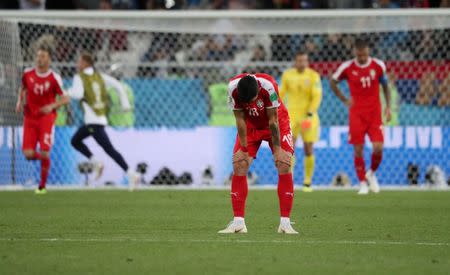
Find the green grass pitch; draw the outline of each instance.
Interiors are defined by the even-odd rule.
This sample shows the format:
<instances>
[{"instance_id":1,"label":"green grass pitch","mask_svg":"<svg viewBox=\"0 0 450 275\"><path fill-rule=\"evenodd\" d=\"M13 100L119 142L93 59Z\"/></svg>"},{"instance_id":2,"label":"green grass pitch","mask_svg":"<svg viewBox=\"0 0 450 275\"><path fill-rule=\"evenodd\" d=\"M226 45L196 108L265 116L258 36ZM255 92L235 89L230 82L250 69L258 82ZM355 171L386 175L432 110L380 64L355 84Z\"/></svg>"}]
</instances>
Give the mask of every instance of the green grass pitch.
<instances>
[{"instance_id":1,"label":"green grass pitch","mask_svg":"<svg viewBox=\"0 0 450 275\"><path fill-rule=\"evenodd\" d=\"M274 190L250 190L247 205L247 218L248 234L219 235L215 232L226 226L232 216L228 191L141 191L137 192L115 191L50 191L46 196L36 196L30 192L0 192L0 274L259 274L450 274L450 192L386 192L359 198L355 192L343 192L319 191L309 194L297 192L292 218L301 234L296 236L280 235L275 232L279 223L277 194Z\"/></svg>"}]
</instances>

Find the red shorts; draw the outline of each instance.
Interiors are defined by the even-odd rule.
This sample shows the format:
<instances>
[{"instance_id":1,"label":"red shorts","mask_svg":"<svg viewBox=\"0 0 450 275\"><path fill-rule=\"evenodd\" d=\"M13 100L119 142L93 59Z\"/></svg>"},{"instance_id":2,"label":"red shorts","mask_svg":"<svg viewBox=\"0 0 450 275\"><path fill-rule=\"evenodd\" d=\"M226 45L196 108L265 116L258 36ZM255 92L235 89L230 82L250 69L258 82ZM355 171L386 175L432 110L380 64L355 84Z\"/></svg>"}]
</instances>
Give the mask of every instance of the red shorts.
<instances>
[{"instance_id":1,"label":"red shorts","mask_svg":"<svg viewBox=\"0 0 450 275\"><path fill-rule=\"evenodd\" d=\"M36 150L37 143L39 142L39 147L41 151L50 151L53 141L54 130L54 126L56 118L56 114L51 114L43 116L34 118L35 117L24 117L23 138L23 143L22 150Z\"/></svg>"},{"instance_id":2,"label":"red shorts","mask_svg":"<svg viewBox=\"0 0 450 275\"><path fill-rule=\"evenodd\" d=\"M348 140L350 144L365 144L365 135L368 135L372 143L377 142L384 142L383 129L383 125L382 121L381 114L373 113L367 113L363 114L355 112L350 112L349 117L349 133Z\"/></svg>"},{"instance_id":3,"label":"red shorts","mask_svg":"<svg viewBox=\"0 0 450 275\"><path fill-rule=\"evenodd\" d=\"M248 152L250 157L256 158L257 153L262 142L263 141L267 141L273 153L273 146L271 138L271 133L269 129L260 130L252 129L247 129L247 146ZM292 134L290 127L285 127L280 129L281 148L286 151L292 154L294 153ZM237 136L234 148L232 153L236 153L241 147L240 143L239 136Z\"/></svg>"}]
</instances>

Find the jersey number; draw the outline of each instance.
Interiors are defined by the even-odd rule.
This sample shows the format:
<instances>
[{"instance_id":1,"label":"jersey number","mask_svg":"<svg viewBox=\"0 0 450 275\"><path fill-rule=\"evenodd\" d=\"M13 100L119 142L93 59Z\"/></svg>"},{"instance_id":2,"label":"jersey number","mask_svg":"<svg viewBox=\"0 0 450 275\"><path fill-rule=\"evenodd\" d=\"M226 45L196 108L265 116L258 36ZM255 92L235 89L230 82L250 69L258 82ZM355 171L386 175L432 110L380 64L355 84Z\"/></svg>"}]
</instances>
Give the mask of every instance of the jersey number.
<instances>
[{"instance_id":1,"label":"jersey number","mask_svg":"<svg viewBox=\"0 0 450 275\"><path fill-rule=\"evenodd\" d=\"M250 108L249 111L249 115L251 116L255 116L253 117L259 116L258 110L255 108Z\"/></svg>"},{"instance_id":2,"label":"jersey number","mask_svg":"<svg viewBox=\"0 0 450 275\"><path fill-rule=\"evenodd\" d=\"M363 88L367 88L371 86L371 79L368 75L367 77L361 77L360 81L361 81Z\"/></svg>"},{"instance_id":3,"label":"jersey number","mask_svg":"<svg viewBox=\"0 0 450 275\"><path fill-rule=\"evenodd\" d=\"M94 93L95 97L94 108L96 109L100 109L104 108L104 103L102 102L101 93L101 89L100 85L96 82L94 82L96 81L92 82L92 89Z\"/></svg>"},{"instance_id":4,"label":"jersey number","mask_svg":"<svg viewBox=\"0 0 450 275\"><path fill-rule=\"evenodd\" d=\"M36 84L35 83L34 88L33 90L36 95L42 95L44 94L45 86L42 84Z\"/></svg>"}]
</instances>

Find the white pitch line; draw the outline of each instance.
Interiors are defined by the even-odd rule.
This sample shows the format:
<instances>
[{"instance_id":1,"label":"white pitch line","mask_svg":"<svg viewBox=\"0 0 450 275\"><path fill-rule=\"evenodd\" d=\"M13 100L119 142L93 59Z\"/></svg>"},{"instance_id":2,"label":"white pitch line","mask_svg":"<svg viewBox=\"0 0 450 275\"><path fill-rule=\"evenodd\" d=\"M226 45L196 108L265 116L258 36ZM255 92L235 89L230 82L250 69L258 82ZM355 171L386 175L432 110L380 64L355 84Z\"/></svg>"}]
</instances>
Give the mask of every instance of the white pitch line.
<instances>
[{"instance_id":1,"label":"white pitch line","mask_svg":"<svg viewBox=\"0 0 450 275\"><path fill-rule=\"evenodd\" d=\"M231 239L200 239L176 240L170 239L164 240L152 239L120 238L114 239L116 238L107 239L103 238L85 238L87 239L79 238L0 238L0 242L18 242L22 241L24 242L28 241L47 242L137 242L160 243L260 243L291 244L326 244L349 245L392 245L415 246L450 246L450 243L444 242L415 242L393 241L385 241L381 240L375 241L356 241L346 240L338 241L316 240L253 240Z\"/></svg>"}]
</instances>

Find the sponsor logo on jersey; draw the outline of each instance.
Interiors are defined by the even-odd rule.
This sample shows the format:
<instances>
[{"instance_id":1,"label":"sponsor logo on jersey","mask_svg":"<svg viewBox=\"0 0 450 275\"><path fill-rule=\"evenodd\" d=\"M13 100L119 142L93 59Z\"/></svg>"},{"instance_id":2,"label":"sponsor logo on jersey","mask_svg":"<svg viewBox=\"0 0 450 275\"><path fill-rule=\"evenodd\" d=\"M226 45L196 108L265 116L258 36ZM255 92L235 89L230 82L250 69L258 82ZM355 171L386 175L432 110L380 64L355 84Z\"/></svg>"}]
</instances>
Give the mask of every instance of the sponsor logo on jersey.
<instances>
[{"instance_id":1,"label":"sponsor logo on jersey","mask_svg":"<svg viewBox=\"0 0 450 275\"><path fill-rule=\"evenodd\" d=\"M258 99L256 102L256 104L258 108L262 108L264 104L263 103L261 99Z\"/></svg>"},{"instance_id":2,"label":"sponsor logo on jersey","mask_svg":"<svg viewBox=\"0 0 450 275\"><path fill-rule=\"evenodd\" d=\"M370 71L370 75L372 79L375 79L376 73L374 69L371 69Z\"/></svg>"},{"instance_id":3,"label":"sponsor logo on jersey","mask_svg":"<svg viewBox=\"0 0 450 275\"><path fill-rule=\"evenodd\" d=\"M31 77L29 78L31 83L34 83L34 79L35 78Z\"/></svg>"},{"instance_id":4,"label":"sponsor logo on jersey","mask_svg":"<svg viewBox=\"0 0 450 275\"><path fill-rule=\"evenodd\" d=\"M305 86L309 86L310 84L310 80L309 79L305 79L304 82L304 83Z\"/></svg>"},{"instance_id":5,"label":"sponsor logo on jersey","mask_svg":"<svg viewBox=\"0 0 450 275\"><path fill-rule=\"evenodd\" d=\"M353 75L358 76L358 72L354 70L352 72Z\"/></svg>"}]
</instances>

